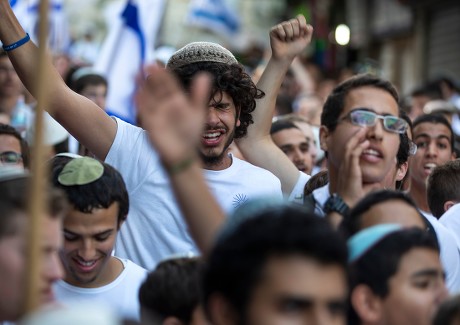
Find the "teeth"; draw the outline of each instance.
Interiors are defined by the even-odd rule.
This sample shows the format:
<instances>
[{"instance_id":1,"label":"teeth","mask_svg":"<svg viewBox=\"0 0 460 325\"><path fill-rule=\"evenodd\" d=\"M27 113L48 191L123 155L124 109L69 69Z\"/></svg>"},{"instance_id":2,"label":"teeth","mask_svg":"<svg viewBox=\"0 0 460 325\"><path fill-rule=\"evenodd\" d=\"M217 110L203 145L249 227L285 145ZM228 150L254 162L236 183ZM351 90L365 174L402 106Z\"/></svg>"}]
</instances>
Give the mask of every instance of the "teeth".
<instances>
[{"instance_id":1,"label":"teeth","mask_svg":"<svg viewBox=\"0 0 460 325\"><path fill-rule=\"evenodd\" d=\"M425 168L427 168L432 169L436 167L437 165L433 163L427 163L429 164L425 164L424 167Z\"/></svg>"},{"instance_id":2,"label":"teeth","mask_svg":"<svg viewBox=\"0 0 460 325\"><path fill-rule=\"evenodd\" d=\"M219 132L215 132L211 133L205 133L204 136L206 138L212 138L219 137L221 133Z\"/></svg>"},{"instance_id":3,"label":"teeth","mask_svg":"<svg viewBox=\"0 0 460 325\"><path fill-rule=\"evenodd\" d=\"M82 265L87 267L91 266L95 264L95 261L86 262L84 261L78 261L78 263Z\"/></svg>"},{"instance_id":4,"label":"teeth","mask_svg":"<svg viewBox=\"0 0 460 325\"><path fill-rule=\"evenodd\" d=\"M378 151L371 149L367 149L362 152L365 154L377 156L379 156L379 155Z\"/></svg>"}]
</instances>

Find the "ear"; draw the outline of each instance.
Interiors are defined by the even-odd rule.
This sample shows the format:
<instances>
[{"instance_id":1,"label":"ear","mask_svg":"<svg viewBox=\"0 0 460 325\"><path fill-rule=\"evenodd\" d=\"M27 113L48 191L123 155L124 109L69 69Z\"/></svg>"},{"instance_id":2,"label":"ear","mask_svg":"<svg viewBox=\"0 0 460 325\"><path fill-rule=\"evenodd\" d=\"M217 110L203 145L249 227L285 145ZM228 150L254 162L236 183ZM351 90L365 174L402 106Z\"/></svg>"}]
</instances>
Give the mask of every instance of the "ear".
<instances>
[{"instance_id":1,"label":"ear","mask_svg":"<svg viewBox=\"0 0 460 325\"><path fill-rule=\"evenodd\" d=\"M225 325L236 324L239 322L238 319L237 314L232 305L228 301L227 299L220 294L215 293L211 295L208 301L208 307L210 320L212 324L217 325Z\"/></svg>"},{"instance_id":2,"label":"ear","mask_svg":"<svg viewBox=\"0 0 460 325\"><path fill-rule=\"evenodd\" d=\"M451 207L457 203L458 202L450 201L446 201L443 206L444 212L445 212L451 208Z\"/></svg>"},{"instance_id":3,"label":"ear","mask_svg":"<svg viewBox=\"0 0 460 325\"><path fill-rule=\"evenodd\" d=\"M236 108L236 122L235 126L238 127L241 125L240 116L241 118L241 108Z\"/></svg>"},{"instance_id":4,"label":"ear","mask_svg":"<svg viewBox=\"0 0 460 325\"><path fill-rule=\"evenodd\" d=\"M184 325L182 321L177 318L173 316L170 316L163 320L162 325Z\"/></svg>"},{"instance_id":5,"label":"ear","mask_svg":"<svg viewBox=\"0 0 460 325\"><path fill-rule=\"evenodd\" d=\"M456 158L456 152L454 151L452 151L451 160L455 160Z\"/></svg>"},{"instance_id":6,"label":"ear","mask_svg":"<svg viewBox=\"0 0 460 325\"><path fill-rule=\"evenodd\" d=\"M355 311L363 323L374 323L379 322L382 318L383 309L382 306L382 301L380 297L376 296L368 286L363 284L361 284L354 288L351 294L351 303Z\"/></svg>"},{"instance_id":7,"label":"ear","mask_svg":"<svg viewBox=\"0 0 460 325\"><path fill-rule=\"evenodd\" d=\"M320 125L319 136L320 142L320 146L323 151L328 151L328 148L327 141L330 135L330 131L329 130L326 126L322 125L321 127Z\"/></svg>"},{"instance_id":8,"label":"ear","mask_svg":"<svg viewBox=\"0 0 460 325\"><path fill-rule=\"evenodd\" d=\"M396 179L396 181L402 181L405 176L407 172L408 168L408 162L406 161L397 168Z\"/></svg>"}]
</instances>

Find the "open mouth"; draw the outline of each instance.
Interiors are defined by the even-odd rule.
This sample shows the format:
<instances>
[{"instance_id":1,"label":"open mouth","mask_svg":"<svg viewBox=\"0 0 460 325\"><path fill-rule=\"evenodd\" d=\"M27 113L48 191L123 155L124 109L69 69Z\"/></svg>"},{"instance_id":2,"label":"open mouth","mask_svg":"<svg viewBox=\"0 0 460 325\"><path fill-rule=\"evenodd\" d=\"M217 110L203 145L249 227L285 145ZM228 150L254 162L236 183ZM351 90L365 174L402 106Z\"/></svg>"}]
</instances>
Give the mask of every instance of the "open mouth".
<instances>
[{"instance_id":1,"label":"open mouth","mask_svg":"<svg viewBox=\"0 0 460 325\"><path fill-rule=\"evenodd\" d=\"M379 151L375 149L369 148L367 149L366 149L362 152L361 157L368 161L373 162L375 162L380 160L384 157L383 156L380 151Z\"/></svg>"},{"instance_id":2,"label":"open mouth","mask_svg":"<svg viewBox=\"0 0 460 325\"><path fill-rule=\"evenodd\" d=\"M74 261L78 268L80 270L83 272L88 272L92 271L95 267L98 261L99 260L86 261L79 259L74 259Z\"/></svg>"},{"instance_id":3,"label":"open mouth","mask_svg":"<svg viewBox=\"0 0 460 325\"><path fill-rule=\"evenodd\" d=\"M225 132L221 130L211 130L213 131L208 131L203 134L202 139L203 143L206 145L210 145L210 146L214 145L219 144L222 137Z\"/></svg>"},{"instance_id":4,"label":"open mouth","mask_svg":"<svg viewBox=\"0 0 460 325\"><path fill-rule=\"evenodd\" d=\"M437 167L438 166L434 163L428 163L424 165L424 168L425 172L430 173L431 173L433 169Z\"/></svg>"}]
</instances>

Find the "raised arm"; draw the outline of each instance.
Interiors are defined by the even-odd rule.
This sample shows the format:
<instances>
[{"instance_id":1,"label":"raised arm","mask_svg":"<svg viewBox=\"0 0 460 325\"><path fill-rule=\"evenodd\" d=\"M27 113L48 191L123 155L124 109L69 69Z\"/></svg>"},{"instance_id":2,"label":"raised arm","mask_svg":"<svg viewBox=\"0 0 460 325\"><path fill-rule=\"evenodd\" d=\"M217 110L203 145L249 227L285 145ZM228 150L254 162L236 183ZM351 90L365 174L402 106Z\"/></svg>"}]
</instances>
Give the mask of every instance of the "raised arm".
<instances>
[{"instance_id":1,"label":"raised arm","mask_svg":"<svg viewBox=\"0 0 460 325\"><path fill-rule=\"evenodd\" d=\"M48 110L53 117L77 139L100 159L105 159L116 134L116 122L95 104L84 97L77 94L67 87L65 83L48 58L46 65L47 86ZM8 52L9 57L21 80L28 90L36 97L35 84L38 48L30 41ZM0 0L0 39L4 45L13 44L24 37L26 33L17 20L7 0Z\"/></svg>"},{"instance_id":2,"label":"raised arm","mask_svg":"<svg viewBox=\"0 0 460 325\"><path fill-rule=\"evenodd\" d=\"M263 98L258 100L256 109L253 113L254 125L249 127L247 136L238 140L237 144L247 160L253 164L269 170L279 178L281 182L283 193L288 196L297 182L300 173L296 167L281 150L275 144L272 140L270 134L271 123L277 96L282 82L294 58L303 51L310 42L313 30L311 26L307 24L305 18L300 15L295 18L277 25L272 28L270 32L270 39L272 55L257 85L266 94Z\"/></svg>"},{"instance_id":3,"label":"raised arm","mask_svg":"<svg viewBox=\"0 0 460 325\"><path fill-rule=\"evenodd\" d=\"M225 215L209 189L205 181L196 148L202 133L206 110L209 100L209 78L205 75L198 76L193 83L191 99L186 96L176 79L166 70L157 67L150 70L150 76L140 89L137 99L138 112L149 135L150 141L160 156L163 165L168 174L175 195L190 230L192 237L204 255L208 253L213 244L215 236L225 221Z\"/></svg>"}]
</instances>

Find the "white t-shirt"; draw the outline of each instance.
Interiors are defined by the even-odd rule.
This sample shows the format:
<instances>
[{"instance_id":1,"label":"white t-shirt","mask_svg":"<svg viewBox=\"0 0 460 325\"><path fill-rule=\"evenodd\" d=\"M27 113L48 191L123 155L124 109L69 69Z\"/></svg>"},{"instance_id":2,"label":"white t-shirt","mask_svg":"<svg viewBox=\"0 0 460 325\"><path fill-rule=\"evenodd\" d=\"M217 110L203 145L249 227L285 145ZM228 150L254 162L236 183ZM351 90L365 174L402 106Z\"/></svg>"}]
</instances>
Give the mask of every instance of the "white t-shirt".
<instances>
[{"instance_id":1,"label":"white t-shirt","mask_svg":"<svg viewBox=\"0 0 460 325\"><path fill-rule=\"evenodd\" d=\"M130 210L127 220L123 225L119 233L115 250L117 256L127 258L148 269L153 269L158 262L172 255L182 255L197 254L198 250L188 231L187 226L180 211L170 185L168 177L162 167L158 155L150 145L147 134L144 130L116 118L118 126L117 133L106 159L107 163L115 167L122 174L126 184L130 200ZM227 169L220 171L204 170L204 175L217 201L228 214L244 202L259 198L282 198L281 185L279 179L267 170L257 167L232 156L232 165Z\"/></svg>"},{"instance_id":2,"label":"white t-shirt","mask_svg":"<svg viewBox=\"0 0 460 325\"><path fill-rule=\"evenodd\" d=\"M434 215L421 210L420 211L431 224L435 230L440 248L440 256L441 262L446 273L446 286L451 294L460 293L460 253L456 235L454 234L455 228L447 227L433 216Z\"/></svg>"},{"instance_id":3,"label":"white t-shirt","mask_svg":"<svg viewBox=\"0 0 460 325\"><path fill-rule=\"evenodd\" d=\"M304 194L304 189L306 184L311 177L307 174L303 172L299 171L299 177L297 182L290 194L288 198L288 201L300 204L303 204Z\"/></svg>"},{"instance_id":4,"label":"white t-shirt","mask_svg":"<svg viewBox=\"0 0 460 325\"><path fill-rule=\"evenodd\" d=\"M106 306L114 311L118 315L123 318L140 321L140 306L138 298L138 292L141 285L147 276L147 270L126 259L120 259L124 266L122 273L111 283L101 287L95 288L84 288L71 285L62 280L59 281L54 284L54 289L56 300L64 305L78 304L83 303L92 303Z\"/></svg>"}]
</instances>

